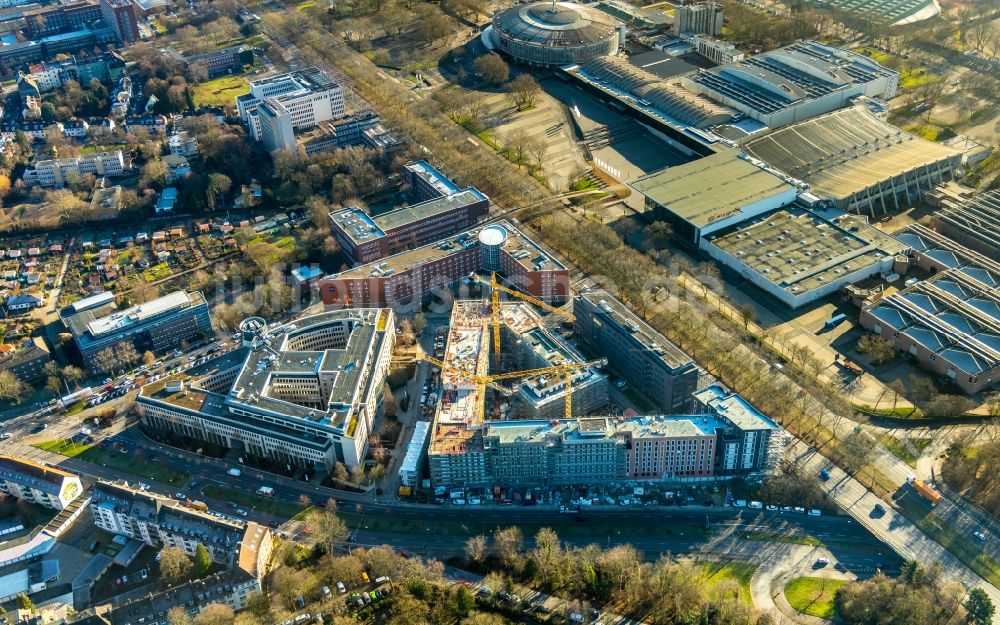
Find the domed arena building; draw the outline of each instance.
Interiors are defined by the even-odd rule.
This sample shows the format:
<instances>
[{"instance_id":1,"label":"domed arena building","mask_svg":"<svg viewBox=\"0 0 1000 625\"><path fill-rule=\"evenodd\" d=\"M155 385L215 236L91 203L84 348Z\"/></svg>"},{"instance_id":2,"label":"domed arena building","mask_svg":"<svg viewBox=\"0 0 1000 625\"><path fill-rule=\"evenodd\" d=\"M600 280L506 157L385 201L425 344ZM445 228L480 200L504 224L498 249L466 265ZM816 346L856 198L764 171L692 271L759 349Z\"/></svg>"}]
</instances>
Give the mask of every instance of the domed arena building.
<instances>
[{"instance_id":1,"label":"domed arena building","mask_svg":"<svg viewBox=\"0 0 1000 625\"><path fill-rule=\"evenodd\" d=\"M593 8L570 2L538 2L531 4L516 6L495 16L491 25L483 33L483 41L487 48L503 54L520 63L533 66L552 67L585 63L596 58L616 54L620 42L619 23L609 16Z\"/></svg>"}]
</instances>

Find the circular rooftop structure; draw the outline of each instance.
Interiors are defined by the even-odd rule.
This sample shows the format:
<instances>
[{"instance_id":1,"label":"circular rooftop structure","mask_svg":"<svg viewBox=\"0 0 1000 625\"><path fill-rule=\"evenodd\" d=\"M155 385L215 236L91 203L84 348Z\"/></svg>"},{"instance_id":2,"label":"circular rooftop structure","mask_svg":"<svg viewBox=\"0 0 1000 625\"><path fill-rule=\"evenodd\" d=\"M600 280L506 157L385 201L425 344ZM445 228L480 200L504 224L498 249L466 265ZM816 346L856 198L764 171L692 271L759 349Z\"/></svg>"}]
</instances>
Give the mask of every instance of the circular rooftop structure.
<instances>
[{"instance_id":1,"label":"circular rooftop structure","mask_svg":"<svg viewBox=\"0 0 1000 625\"><path fill-rule=\"evenodd\" d=\"M545 66L559 66L584 63L599 57L617 53L619 41L619 23L609 16L593 8L570 2L538 2L532 4L516 6L497 15L484 36L489 47L507 55L516 61L530 65Z\"/></svg>"},{"instance_id":2,"label":"circular rooftop structure","mask_svg":"<svg viewBox=\"0 0 1000 625\"><path fill-rule=\"evenodd\" d=\"M489 246L499 246L507 239L507 231L502 226L488 226L481 231L479 235L479 239L482 244Z\"/></svg>"}]
</instances>

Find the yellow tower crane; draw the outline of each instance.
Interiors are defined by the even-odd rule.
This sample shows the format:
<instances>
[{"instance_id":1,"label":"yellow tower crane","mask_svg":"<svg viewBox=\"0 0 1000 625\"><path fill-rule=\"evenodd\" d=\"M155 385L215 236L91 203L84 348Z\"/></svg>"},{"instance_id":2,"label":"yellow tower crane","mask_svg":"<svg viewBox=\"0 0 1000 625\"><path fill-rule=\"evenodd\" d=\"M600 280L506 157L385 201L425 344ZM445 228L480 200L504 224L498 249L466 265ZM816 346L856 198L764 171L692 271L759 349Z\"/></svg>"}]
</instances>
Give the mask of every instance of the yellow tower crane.
<instances>
[{"instance_id":1,"label":"yellow tower crane","mask_svg":"<svg viewBox=\"0 0 1000 625\"><path fill-rule=\"evenodd\" d=\"M478 408L480 415L485 415L485 392L484 387L488 386L507 396L513 395L514 390L495 383L501 380L532 377L549 374L565 374L566 389L564 418L568 419L572 418L572 372L590 367L601 367L607 365L607 359L602 359L577 363L566 363L549 367L540 368L488 375L474 375L449 365L430 356L422 355L421 359L440 368L443 372L447 370L476 383L480 401Z\"/></svg>"},{"instance_id":2,"label":"yellow tower crane","mask_svg":"<svg viewBox=\"0 0 1000 625\"><path fill-rule=\"evenodd\" d=\"M469 278L483 285L489 286L491 290L491 318L493 329L493 351L496 364L499 367L500 343L500 330L501 320L499 295L501 291L509 295L534 305L547 311L564 317L571 321L575 321L575 317L572 313L549 304L537 298L502 285L497 281L495 273L491 273L489 280L473 272Z\"/></svg>"},{"instance_id":3,"label":"yellow tower crane","mask_svg":"<svg viewBox=\"0 0 1000 625\"><path fill-rule=\"evenodd\" d=\"M575 371L591 367L601 367L607 365L607 359L603 359L577 363L566 363L548 367L504 373L487 376L491 381L495 381L516 378L523 378L549 374L563 374L565 378L565 404L564 419L572 419L572 376Z\"/></svg>"}]
</instances>

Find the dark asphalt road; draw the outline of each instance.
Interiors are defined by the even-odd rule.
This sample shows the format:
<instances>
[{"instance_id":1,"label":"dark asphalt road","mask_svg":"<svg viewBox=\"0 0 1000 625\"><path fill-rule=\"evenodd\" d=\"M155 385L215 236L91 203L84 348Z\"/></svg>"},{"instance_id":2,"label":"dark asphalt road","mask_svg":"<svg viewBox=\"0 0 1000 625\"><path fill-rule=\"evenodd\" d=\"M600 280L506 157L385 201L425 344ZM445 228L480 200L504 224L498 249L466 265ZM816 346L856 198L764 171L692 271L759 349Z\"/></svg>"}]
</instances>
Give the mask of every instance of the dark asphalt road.
<instances>
[{"instance_id":1,"label":"dark asphalt road","mask_svg":"<svg viewBox=\"0 0 1000 625\"><path fill-rule=\"evenodd\" d=\"M128 443L130 454L141 448L144 462L155 462L186 473L199 484L194 490L154 484L152 489L169 494L179 491L209 503L213 508L229 512L223 502L202 496L200 489L210 483L238 492L253 493L261 486L272 486L277 500L296 503L303 494L318 503L335 497L342 511L352 515L354 525L375 519L391 519L398 525L413 523L414 527L397 531L377 531L359 527L354 537L357 544L388 543L427 555L445 556L460 553L469 533L465 531L432 531L429 527L437 523L443 528L463 527L472 532L487 532L495 526L511 524L562 526L566 544L581 545L596 543L605 546L622 543L631 543L653 560L662 553L717 553L712 541L725 540L744 545L737 555L748 557L766 550L773 542L745 539L749 536L783 536L782 540L795 541L806 535L822 541L846 568L863 572L874 568L895 569L900 565L897 556L860 525L846 516L811 517L803 514L729 508L684 507L602 507L585 509L584 523L550 508L494 505L457 507L401 503L393 495L375 497L321 487L244 467L240 477L227 475L228 463L151 442L133 427L115 437ZM62 466L107 479L137 479L125 473L71 459ZM249 518L265 523L287 519L248 509ZM676 526L677 534L666 535L668 530L648 531L648 526ZM702 529L707 524L712 528L707 535ZM594 535L588 535L588 528L594 528Z\"/></svg>"}]
</instances>

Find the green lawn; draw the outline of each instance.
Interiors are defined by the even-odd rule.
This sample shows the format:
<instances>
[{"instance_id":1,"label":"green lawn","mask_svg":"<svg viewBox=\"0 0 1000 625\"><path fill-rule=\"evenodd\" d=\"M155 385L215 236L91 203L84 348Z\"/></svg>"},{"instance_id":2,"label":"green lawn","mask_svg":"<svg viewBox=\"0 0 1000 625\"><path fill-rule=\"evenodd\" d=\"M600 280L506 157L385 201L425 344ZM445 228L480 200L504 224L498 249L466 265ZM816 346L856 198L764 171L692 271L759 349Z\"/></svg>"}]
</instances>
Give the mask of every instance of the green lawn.
<instances>
[{"instance_id":1,"label":"green lawn","mask_svg":"<svg viewBox=\"0 0 1000 625\"><path fill-rule=\"evenodd\" d=\"M790 534L784 534L776 532L764 532L756 531L754 532L740 532L741 536L749 540L754 540L758 541L808 545L813 546L820 546L824 544L823 541L811 536L802 536Z\"/></svg>"},{"instance_id":2,"label":"green lawn","mask_svg":"<svg viewBox=\"0 0 1000 625\"><path fill-rule=\"evenodd\" d=\"M225 501L229 501L241 506L254 508L273 515L292 518L304 511L305 507L297 503L288 502L260 497L253 493L233 490L225 488L212 484L208 484L202 488L202 492L205 496Z\"/></svg>"},{"instance_id":3,"label":"green lawn","mask_svg":"<svg viewBox=\"0 0 1000 625\"><path fill-rule=\"evenodd\" d=\"M912 71L904 70L900 76L900 89L912 89L940 79L937 75L927 71L921 70Z\"/></svg>"},{"instance_id":4,"label":"green lawn","mask_svg":"<svg viewBox=\"0 0 1000 625\"><path fill-rule=\"evenodd\" d=\"M837 615L834 600L837 592L846 581L815 577L800 577L791 580L785 588L785 596L792 608L804 614L821 618L832 619Z\"/></svg>"},{"instance_id":5,"label":"green lawn","mask_svg":"<svg viewBox=\"0 0 1000 625\"><path fill-rule=\"evenodd\" d=\"M224 76L195 86L193 98L196 107L211 106L218 107L235 104L235 97L249 91L249 86L247 80L241 76Z\"/></svg>"},{"instance_id":6,"label":"green lawn","mask_svg":"<svg viewBox=\"0 0 1000 625\"><path fill-rule=\"evenodd\" d=\"M927 124L918 124L904 127L904 130L929 141L936 141L940 132L939 128L933 125Z\"/></svg>"},{"instance_id":7,"label":"green lawn","mask_svg":"<svg viewBox=\"0 0 1000 625\"><path fill-rule=\"evenodd\" d=\"M81 154L92 154L98 152L107 151L126 150L127 146L124 144L111 144L109 145L88 145L84 146L80 149Z\"/></svg>"},{"instance_id":8,"label":"green lawn","mask_svg":"<svg viewBox=\"0 0 1000 625\"><path fill-rule=\"evenodd\" d=\"M863 47L856 50L861 54L868 56L875 61L881 64L885 64L889 62L891 58L891 54L872 48Z\"/></svg>"},{"instance_id":9,"label":"green lawn","mask_svg":"<svg viewBox=\"0 0 1000 625\"><path fill-rule=\"evenodd\" d=\"M929 438L900 439L887 435L880 438L880 442L892 453L914 468L919 455L933 440Z\"/></svg>"},{"instance_id":10,"label":"green lawn","mask_svg":"<svg viewBox=\"0 0 1000 625\"><path fill-rule=\"evenodd\" d=\"M316 6L316 2L312 0L307 0L302 2L296 6L296 11L302 12L312 8Z\"/></svg>"},{"instance_id":11,"label":"green lawn","mask_svg":"<svg viewBox=\"0 0 1000 625\"><path fill-rule=\"evenodd\" d=\"M152 480L175 486L180 486L187 482L188 476L183 473L155 463L145 462L135 457L131 454L122 454L91 445L86 445L75 443L64 439L40 442L33 445L37 448L129 473Z\"/></svg>"},{"instance_id":12,"label":"green lawn","mask_svg":"<svg viewBox=\"0 0 1000 625\"><path fill-rule=\"evenodd\" d=\"M711 593L715 587L724 581L733 581L738 585L740 600L751 605L750 581L757 567L756 564L732 561L724 562L703 562L698 564L705 570L703 575L706 589Z\"/></svg>"}]
</instances>

